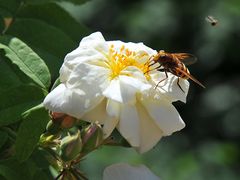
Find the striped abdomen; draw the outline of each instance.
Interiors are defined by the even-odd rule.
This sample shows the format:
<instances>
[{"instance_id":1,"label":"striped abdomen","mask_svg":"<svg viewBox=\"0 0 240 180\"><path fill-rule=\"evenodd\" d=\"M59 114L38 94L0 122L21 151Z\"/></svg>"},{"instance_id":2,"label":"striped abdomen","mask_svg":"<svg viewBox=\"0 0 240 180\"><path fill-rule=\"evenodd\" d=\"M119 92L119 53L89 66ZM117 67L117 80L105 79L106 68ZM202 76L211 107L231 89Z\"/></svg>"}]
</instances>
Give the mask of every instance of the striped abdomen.
<instances>
[{"instance_id":1,"label":"striped abdomen","mask_svg":"<svg viewBox=\"0 0 240 180\"><path fill-rule=\"evenodd\" d=\"M189 70L188 69L182 62L178 62L178 64L176 66L172 67L165 68L167 69L166 70L179 77L184 79L188 79L190 74Z\"/></svg>"}]
</instances>

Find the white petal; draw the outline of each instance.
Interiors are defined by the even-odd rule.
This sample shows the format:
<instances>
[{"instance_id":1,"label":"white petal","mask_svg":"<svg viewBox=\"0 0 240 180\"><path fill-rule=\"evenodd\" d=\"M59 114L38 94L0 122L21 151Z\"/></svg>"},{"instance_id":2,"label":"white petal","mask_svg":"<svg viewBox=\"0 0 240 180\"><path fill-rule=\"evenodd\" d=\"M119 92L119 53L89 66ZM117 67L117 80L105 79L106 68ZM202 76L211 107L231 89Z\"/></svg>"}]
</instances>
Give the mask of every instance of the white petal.
<instances>
[{"instance_id":1,"label":"white petal","mask_svg":"<svg viewBox=\"0 0 240 180\"><path fill-rule=\"evenodd\" d=\"M120 112L120 103L116 101L109 99L108 98L107 103L106 110L109 116L110 116L114 117L119 118Z\"/></svg>"},{"instance_id":2,"label":"white petal","mask_svg":"<svg viewBox=\"0 0 240 180\"><path fill-rule=\"evenodd\" d=\"M106 110L107 114L111 117L112 117L112 119L107 121L107 119L105 122L103 128L104 133L105 137L108 137L114 129L116 126L119 120L120 112L120 103L119 103L116 101L109 99L107 101Z\"/></svg>"},{"instance_id":3,"label":"white petal","mask_svg":"<svg viewBox=\"0 0 240 180\"><path fill-rule=\"evenodd\" d=\"M140 91L144 91L151 88L151 86L144 75L143 72L136 67L132 66L129 66L122 70L121 74L126 74L124 75L121 75L118 77L122 78L122 81ZM127 74L127 77L126 75Z\"/></svg>"},{"instance_id":4,"label":"white petal","mask_svg":"<svg viewBox=\"0 0 240 180\"><path fill-rule=\"evenodd\" d=\"M110 100L104 99L100 104L90 111L86 113L85 113L81 119L90 122L94 122L98 121L99 123L105 125L103 126L104 138L105 138L109 136L112 132L116 126L118 122L118 118L115 117L108 114L107 110L106 112L106 107L108 107L108 112L110 107L107 102ZM116 104L111 103L111 107L112 109L117 108L116 105Z\"/></svg>"},{"instance_id":5,"label":"white petal","mask_svg":"<svg viewBox=\"0 0 240 180\"><path fill-rule=\"evenodd\" d=\"M89 122L93 122L93 123L98 121L101 124L105 124L103 123L107 120L106 119L112 118L106 113L106 99L103 99L99 104L89 111L84 114L81 118L81 119Z\"/></svg>"},{"instance_id":6,"label":"white petal","mask_svg":"<svg viewBox=\"0 0 240 180\"><path fill-rule=\"evenodd\" d=\"M117 125L119 121L120 120L116 118L112 118L110 119L106 119L103 127L104 137L105 138L106 138L110 135Z\"/></svg>"},{"instance_id":7,"label":"white petal","mask_svg":"<svg viewBox=\"0 0 240 180\"><path fill-rule=\"evenodd\" d=\"M129 77L125 76L120 76L119 78L120 84L120 88L122 100L122 103L135 104L136 100L136 92L138 92L138 89L136 87L129 85L131 82L134 82L134 78ZM136 78L135 80L137 81Z\"/></svg>"},{"instance_id":8,"label":"white petal","mask_svg":"<svg viewBox=\"0 0 240 180\"><path fill-rule=\"evenodd\" d=\"M93 48L101 52L103 51L104 52L108 52L108 46L102 34L100 33L102 32L97 32L93 33L88 36L83 38L81 41L79 46L83 48Z\"/></svg>"},{"instance_id":9,"label":"white petal","mask_svg":"<svg viewBox=\"0 0 240 180\"><path fill-rule=\"evenodd\" d=\"M106 58L103 54L98 51L94 49L84 49L80 48L74 51L77 51L72 54L71 53L69 54L65 57L65 61L60 70L60 78L61 82L66 82L69 77L71 73L78 64L86 62L93 62L97 61L102 62L106 60Z\"/></svg>"},{"instance_id":10,"label":"white petal","mask_svg":"<svg viewBox=\"0 0 240 180\"><path fill-rule=\"evenodd\" d=\"M60 70L60 76L61 82L65 82L68 79L71 72L74 68L74 67L80 63L89 62L103 62L107 60L105 54L109 53L108 52L108 46L101 33L100 32L96 32L82 39L78 48L67 54L64 60L64 64L62 66Z\"/></svg>"},{"instance_id":11,"label":"white petal","mask_svg":"<svg viewBox=\"0 0 240 180\"><path fill-rule=\"evenodd\" d=\"M160 94L161 93L167 96L169 100L173 101L172 102L180 100L180 101L185 102L186 102L186 98L188 91L189 87L189 83L187 80L180 78L179 79L179 83L184 92L181 90L177 83L178 79L178 77L170 73L166 73L168 74L168 78L166 79L165 80L166 76L164 72L153 72L155 73L151 74L151 77L154 83L154 86L158 85L156 90L158 90ZM159 81L163 80L164 78L165 79L163 82L159 83Z\"/></svg>"},{"instance_id":12,"label":"white petal","mask_svg":"<svg viewBox=\"0 0 240 180\"><path fill-rule=\"evenodd\" d=\"M103 95L112 100L122 103L129 103L134 104L136 99L136 93L137 89L131 86L129 86L124 82L126 81L124 77L120 77L113 79L110 84L105 90L103 93Z\"/></svg>"},{"instance_id":13,"label":"white petal","mask_svg":"<svg viewBox=\"0 0 240 180\"><path fill-rule=\"evenodd\" d=\"M142 165L136 167L128 165L129 164L124 163L120 163L118 164L114 164L105 168L104 172L103 173L103 180L160 180L160 178L158 177L149 170L146 166Z\"/></svg>"},{"instance_id":14,"label":"white petal","mask_svg":"<svg viewBox=\"0 0 240 180\"><path fill-rule=\"evenodd\" d=\"M61 84L55 88L52 92L47 95L43 102L43 105L48 109L51 111L56 112L63 112L64 114L65 106L64 108L65 103L63 102L67 101L65 99L65 94L67 94L66 91L67 90L65 85L63 84Z\"/></svg>"},{"instance_id":15,"label":"white petal","mask_svg":"<svg viewBox=\"0 0 240 180\"><path fill-rule=\"evenodd\" d=\"M159 127L154 121L148 114L144 107L139 103L137 103L136 106L138 111L140 122L140 146L135 149L140 153L143 153L148 151L154 147L156 145L163 135L163 133L161 129Z\"/></svg>"},{"instance_id":16,"label":"white petal","mask_svg":"<svg viewBox=\"0 0 240 180\"><path fill-rule=\"evenodd\" d=\"M116 78L112 80L111 81L108 87L103 91L103 95L115 101L121 102L123 101L122 98L121 94L119 81L118 78Z\"/></svg>"},{"instance_id":17,"label":"white petal","mask_svg":"<svg viewBox=\"0 0 240 180\"><path fill-rule=\"evenodd\" d=\"M81 63L75 67L74 71L70 75L70 79L66 82L66 86L62 86L61 85L62 89L60 93L58 89L53 91L48 95L52 99L47 99L49 104L47 107L51 110L60 110L60 112L66 113L75 117L80 118L85 112L89 111L100 103L104 97L102 96L102 92L106 87L108 83L107 74L107 70L101 67L90 65L85 63Z\"/></svg>"},{"instance_id":18,"label":"white petal","mask_svg":"<svg viewBox=\"0 0 240 180\"><path fill-rule=\"evenodd\" d=\"M140 143L140 134L139 119L136 108L135 106L126 104L123 104L121 107L119 124L118 122L117 128L121 135L130 143L132 147L139 147Z\"/></svg>"},{"instance_id":19,"label":"white petal","mask_svg":"<svg viewBox=\"0 0 240 180\"><path fill-rule=\"evenodd\" d=\"M80 118L84 112L88 109L89 105L90 105L88 101L85 101L85 92L84 92L80 90L76 91L66 88L67 87L63 84L61 84L48 94L43 103L45 107L51 111L56 112L60 112L65 113L69 115L73 116L77 118ZM99 99L98 99L99 101L101 100Z\"/></svg>"},{"instance_id":20,"label":"white petal","mask_svg":"<svg viewBox=\"0 0 240 180\"><path fill-rule=\"evenodd\" d=\"M142 100L141 102L147 110L148 111L150 116L155 120L156 124L160 127L163 132L164 136L171 135L173 132L178 131L185 127L185 124L177 111L171 103L163 99L162 99L158 101L149 99L144 99L146 100Z\"/></svg>"},{"instance_id":21,"label":"white petal","mask_svg":"<svg viewBox=\"0 0 240 180\"><path fill-rule=\"evenodd\" d=\"M91 34L90 35L83 38L80 43L78 48L77 48L71 52L67 54L67 55L64 60L64 62L77 58L80 54L85 52L86 53L90 55L92 54L86 52L96 51L97 52L108 52L108 47L107 43L104 38L100 32L96 32ZM94 52L93 54L95 54Z\"/></svg>"},{"instance_id":22,"label":"white petal","mask_svg":"<svg viewBox=\"0 0 240 180\"><path fill-rule=\"evenodd\" d=\"M110 83L108 77L109 70L102 67L97 66L85 63L80 63L82 64L77 65L74 69L70 76L68 81L67 82L67 87L73 89L80 89L87 93L88 96L97 95L102 93L108 85Z\"/></svg>"},{"instance_id":23,"label":"white petal","mask_svg":"<svg viewBox=\"0 0 240 180\"><path fill-rule=\"evenodd\" d=\"M121 73L126 74L130 74L130 76L122 75L121 75L117 78L113 79L110 84L105 90L103 93L103 95L115 101L117 101L123 103L128 103L134 104L136 100L136 93L139 92L144 91L151 88L151 86L146 80L142 73L138 68L134 67L128 67Z\"/></svg>"},{"instance_id":24,"label":"white petal","mask_svg":"<svg viewBox=\"0 0 240 180\"><path fill-rule=\"evenodd\" d=\"M121 49L124 44L125 48L129 49L131 51L135 51L137 53L145 52L149 55L151 56L152 55L157 53L156 51L146 46L142 43L137 43L127 42L127 43L117 40L119 41L107 41L108 45L111 46L109 45L114 45L114 49L119 50Z\"/></svg>"},{"instance_id":25,"label":"white petal","mask_svg":"<svg viewBox=\"0 0 240 180\"><path fill-rule=\"evenodd\" d=\"M119 76L120 86L120 88L122 100L123 103L130 103L135 104L136 100L136 93L139 92L146 90L151 88L151 85L142 83L142 82L137 79L131 77L125 76Z\"/></svg>"},{"instance_id":26,"label":"white petal","mask_svg":"<svg viewBox=\"0 0 240 180\"><path fill-rule=\"evenodd\" d=\"M127 43L120 41L107 41L107 42L109 46L114 45L114 49L120 52L122 47L124 46L126 51L126 49L127 49L136 53L137 61L143 63L147 62L151 56L155 55L158 52L146 46L142 43L137 43L127 42Z\"/></svg>"}]
</instances>

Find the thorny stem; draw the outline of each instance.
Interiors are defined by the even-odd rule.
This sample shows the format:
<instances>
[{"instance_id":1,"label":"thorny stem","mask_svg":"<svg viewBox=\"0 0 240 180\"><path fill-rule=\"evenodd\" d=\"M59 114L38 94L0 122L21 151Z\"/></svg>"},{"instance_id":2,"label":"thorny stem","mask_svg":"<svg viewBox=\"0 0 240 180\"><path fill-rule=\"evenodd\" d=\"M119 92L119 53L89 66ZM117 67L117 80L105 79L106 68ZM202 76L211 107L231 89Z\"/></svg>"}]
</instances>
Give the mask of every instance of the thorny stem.
<instances>
[{"instance_id":1,"label":"thorny stem","mask_svg":"<svg viewBox=\"0 0 240 180\"><path fill-rule=\"evenodd\" d=\"M81 172L76 168L74 168L71 172L76 176L81 179L84 180L88 180L88 178L83 175L82 172Z\"/></svg>"},{"instance_id":2,"label":"thorny stem","mask_svg":"<svg viewBox=\"0 0 240 180\"><path fill-rule=\"evenodd\" d=\"M63 180L64 178L67 174L68 173L73 173L71 174L77 178L77 179L82 180L88 180L88 178L83 175L83 173L76 168L72 167L74 168L68 167L70 168L66 168L61 171L55 179L56 180Z\"/></svg>"}]
</instances>

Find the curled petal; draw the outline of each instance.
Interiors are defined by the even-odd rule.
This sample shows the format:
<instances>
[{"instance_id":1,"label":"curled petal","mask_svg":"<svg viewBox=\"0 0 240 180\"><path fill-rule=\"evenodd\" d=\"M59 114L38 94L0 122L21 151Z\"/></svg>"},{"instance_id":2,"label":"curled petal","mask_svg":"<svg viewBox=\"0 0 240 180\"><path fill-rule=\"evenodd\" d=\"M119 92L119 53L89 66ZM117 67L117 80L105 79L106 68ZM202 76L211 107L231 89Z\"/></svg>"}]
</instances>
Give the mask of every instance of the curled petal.
<instances>
[{"instance_id":1,"label":"curled petal","mask_svg":"<svg viewBox=\"0 0 240 180\"><path fill-rule=\"evenodd\" d=\"M168 78L166 80L166 76L165 73L161 72L153 72L155 73L151 74L151 77L154 83L154 85L155 87L158 83L157 89L159 92L160 93L166 95L169 100L173 102L179 100L185 103L186 102L186 98L188 91L189 87L189 83L187 80L180 78L179 79L179 84L183 90L183 92L180 88L177 83L178 81L178 77L170 73L166 73L168 74ZM163 82L159 83L159 81L163 80L164 78L165 79Z\"/></svg>"},{"instance_id":2,"label":"curled petal","mask_svg":"<svg viewBox=\"0 0 240 180\"><path fill-rule=\"evenodd\" d=\"M108 83L106 75L106 71L104 68L84 63L82 63L77 66L71 74L69 79L65 85L61 84L62 85L55 89L46 97L46 99L44 102L47 108L53 111L58 112L63 112L72 116L79 118L85 113L89 111L100 103L104 97L103 97L101 92L105 89ZM95 86L94 88L92 87L93 83Z\"/></svg>"},{"instance_id":3,"label":"curled petal","mask_svg":"<svg viewBox=\"0 0 240 180\"><path fill-rule=\"evenodd\" d=\"M137 103L136 106L139 114L140 126L140 146L136 148L135 148L139 153L143 153L148 151L154 147L156 145L163 135L163 133L161 129L156 124L154 121L149 115L145 108L139 103Z\"/></svg>"},{"instance_id":4,"label":"curled petal","mask_svg":"<svg viewBox=\"0 0 240 180\"><path fill-rule=\"evenodd\" d=\"M94 108L90 111L86 113L82 116L82 119L89 122L98 122L101 124L103 124L103 128L104 136L105 138L109 136L112 132L116 126L118 122L118 118L117 118L111 114L107 113L110 111L119 111L119 110L114 109L113 105L114 105L112 101L111 104L111 110L109 108L107 112L106 109L106 105L108 108L109 100L105 99ZM115 113L120 113L118 112L112 112ZM116 105L115 103L115 109L116 107L117 109Z\"/></svg>"},{"instance_id":5,"label":"curled petal","mask_svg":"<svg viewBox=\"0 0 240 180\"><path fill-rule=\"evenodd\" d=\"M79 47L84 48L92 48L98 50L100 52L106 52L108 51L108 47L107 43L104 38L102 34L100 33L102 32L97 32L93 33L88 36L83 38L80 43Z\"/></svg>"},{"instance_id":6,"label":"curled petal","mask_svg":"<svg viewBox=\"0 0 240 180\"><path fill-rule=\"evenodd\" d=\"M45 98L43 103L46 108L53 112L60 112L65 113L65 111L63 111L67 108L63 106L67 104L65 103L67 100L65 96L71 92L67 93L67 89L65 85L63 84L61 84L55 88L50 94L48 94L46 98Z\"/></svg>"},{"instance_id":7,"label":"curled petal","mask_svg":"<svg viewBox=\"0 0 240 180\"><path fill-rule=\"evenodd\" d=\"M178 131L185 127L185 124L181 118L179 114L172 104L165 100L166 99L162 99L159 101L154 101L150 99L145 99L145 101L141 101L141 102L144 106L148 112L149 114L162 131L164 136L171 135L173 132Z\"/></svg>"},{"instance_id":8,"label":"curled petal","mask_svg":"<svg viewBox=\"0 0 240 180\"><path fill-rule=\"evenodd\" d=\"M110 118L112 119L106 119L106 120L103 127L104 137L105 138L109 136L115 128L116 127L118 122L119 122L119 119L115 118Z\"/></svg>"},{"instance_id":9,"label":"curled petal","mask_svg":"<svg viewBox=\"0 0 240 180\"><path fill-rule=\"evenodd\" d=\"M81 63L88 62L92 63L95 62L102 62L107 60L105 55L108 51L108 46L105 40L100 32L96 32L82 39L78 48L67 54L64 60L64 64L62 66L60 70L60 76L61 82L66 82L69 77L71 73L77 64Z\"/></svg>"},{"instance_id":10,"label":"curled petal","mask_svg":"<svg viewBox=\"0 0 240 180\"><path fill-rule=\"evenodd\" d=\"M106 112L107 110L108 115L113 117L118 118L120 114L120 103L116 101L109 99L108 99L106 107Z\"/></svg>"},{"instance_id":11,"label":"curled petal","mask_svg":"<svg viewBox=\"0 0 240 180\"><path fill-rule=\"evenodd\" d=\"M151 88L151 85L148 83L147 82L144 76L140 72L137 68L133 67L127 67L123 72L123 74L128 74L129 76L124 75L120 75L119 77L112 80L110 84L105 90L103 93L103 95L115 101L117 101L123 103L130 103L134 104L136 100L136 96L137 92L145 91L146 90Z\"/></svg>"},{"instance_id":12,"label":"curled petal","mask_svg":"<svg viewBox=\"0 0 240 180\"><path fill-rule=\"evenodd\" d=\"M69 115L73 116L77 118L80 118L85 111L86 109L84 104L85 102L83 101L85 97L85 92L84 92L80 90L76 92L69 89L63 84L61 84L55 88L52 92L48 94L43 103L45 107L51 111L56 112L60 112L65 113ZM81 102L83 103L78 103Z\"/></svg>"},{"instance_id":13,"label":"curled petal","mask_svg":"<svg viewBox=\"0 0 240 180\"><path fill-rule=\"evenodd\" d=\"M140 135L139 118L137 112L136 107L132 105L124 104L125 105L121 105L120 118L117 128L121 135L130 143L132 147L139 147L140 143Z\"/></svg>"}]
</instances>

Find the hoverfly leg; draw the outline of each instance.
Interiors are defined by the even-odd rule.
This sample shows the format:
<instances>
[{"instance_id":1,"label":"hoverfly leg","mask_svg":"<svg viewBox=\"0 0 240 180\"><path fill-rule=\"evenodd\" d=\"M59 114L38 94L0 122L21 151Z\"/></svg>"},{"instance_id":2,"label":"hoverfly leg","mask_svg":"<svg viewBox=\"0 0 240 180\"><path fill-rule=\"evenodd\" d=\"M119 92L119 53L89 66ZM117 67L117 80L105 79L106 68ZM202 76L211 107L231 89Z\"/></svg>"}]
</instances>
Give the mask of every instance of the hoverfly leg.
<instances>
[{"instance_id":1,"label":"hoverfly leg","mask_svg":"<svg viewBox=\"0 0 240 180\"><path fill-rule=\"evenodd\" d=\"M168 78L167 71L165 69L164 73L165 72L166 77L158 82L154 88L155 90L157 88L159 84Z\"/></svg>"},{"instance_id":2,"label":"hoverfly leg","mask_svg":"<svg viewBox=\"0 0 240 180\"><path fill-rule=\"evenodd\" d=\"M162 65L159 65L159 66L153 69L150 69L147 71L143 73L145 74L153 70L159 69Z\"/></svg>"},{"instance_id":3,"label":"hoverfly leg","mask_svg":"<svg viewBox=\"0 0 240 180\"><path fill-rule=\"evenodd\" d=\"M182 88L179 83L179 78L180 80L179 76L177 82L178 87L182 90L183 93L185 93L185 92Z\"/></svg>"},{"instance_id":4,"label":"hoverfly leg","mask_svg":"<svg viewBox=\"0 0 240 180\"><path fill-rule=\"evenodd\" d=\"M148 66L153 66L151 65L155 64L155 61L153 60L154 56L153 54L152 57L151 55L147 62L144 63L144 67L148 62ZM153 63L152 64L152 62L153 62ZM150 63L151 63L151 64L150 65Z\"/></svg>"}]
</instances>

